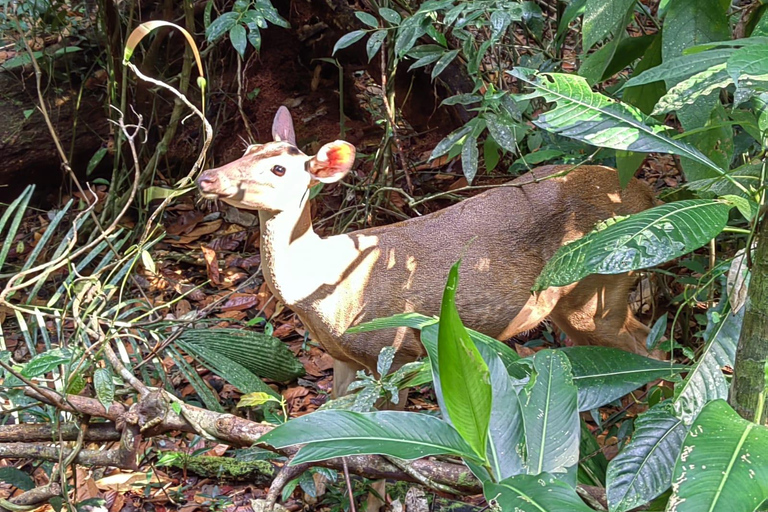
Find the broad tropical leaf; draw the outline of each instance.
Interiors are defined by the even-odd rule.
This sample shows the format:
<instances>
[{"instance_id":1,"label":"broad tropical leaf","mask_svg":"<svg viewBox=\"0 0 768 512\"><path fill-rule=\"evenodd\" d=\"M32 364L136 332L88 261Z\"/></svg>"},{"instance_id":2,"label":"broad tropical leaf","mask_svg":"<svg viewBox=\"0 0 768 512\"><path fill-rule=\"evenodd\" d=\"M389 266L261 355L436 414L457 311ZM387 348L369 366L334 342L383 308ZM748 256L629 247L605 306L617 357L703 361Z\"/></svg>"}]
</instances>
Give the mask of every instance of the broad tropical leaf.
<instances>
[{"instance_id":1,"label":"broad tropical leaf","mask_svg":"<svg viewBox=\"0 0 768 512\"><path fill-rule=\"evenodd\" d=\"M706 405L692 426L684 442L682 451L675 468L673 479L673 493L669 503L674 503L676 512L726 511L731 512L753 512L768 496L768 428L760 426L743 419L723 400L716 400Z\"/></svg>"},{"instance_id":2,"label":"broad tropical leaf","mask_svg":"<svg viewBox=\"0 0 768 512\"><path fill-rule=\"evenodd\" d=\"M674 86L663 96L658 101L651 115L658 115L678 110L687 105L692 105L701 97L713 94L733 83L726 69L726 63L721 63L700 72L680 82Z\"/></svg>"},{"instance_id":3,"label":"broad tropical leaf","mask_svg":"<svg viewBox=\"0 0 768 512\"><path fill-rule=\"evenodd\" d=\"M445 406L445 411L454 427L481 458L486 456L489 423L491 414L492 398L489 369L461 321L455 303L455 296L458 283L458 275L459 261L450 270L442 301L438 335L438 358L439 378Z\"/></svg>"},{"instance_id":4,"label":"broad tropical leaf","mask_svg":"<svg viewBox=\"0 0 768 512\"><path fill-rule=\"evenodd\" d=\"M423 414L394 411L382 411L365 413L337 410L315 412L289 421L261 437L260 442L279 448L301 444L305 444L293 459L292 464L322 460L341 456L367 454L383 454L409 460L431 455L448 454L471 458L477 458L472 449L451 426L437 418Z\"/></svg>"},{"instance_id":5,"label":"broad tropical leaf","mask_svg":"<svg viewBox=\"0 0 768 512\"><path fill-rule=\"evenodd\" d=\"M532 70L518 67L511 71L512 75L534 87L535 91L523 96L523 98L543 97L546 101L557 103L555 108L539 116L533 123L545 130L601 147L645 153L656 152L677 154L694 160L715 170L722 175L724 171L693 147L670 138L663 134L666 129L634 107L616 101L592 91L583 77L556 73L539 74Z\"/></svg>"},{"instance_id":6,"label":"broad tropical leaf","mask_svg":"<svg viewBox=\"0 0 768 512\"><path fill-rule=\"evenodd\" d=\"M578 463L580 426L577 404L577 390L573 384L570 365L567 357L559 351L543 350L534 355L535 382L530 388L526 388L521 395L526 442L528 474L537 475L544 472L562 473Z\"/></svg>"},{"instance_id":7,"label":"broad tropical leaf","mask_svg":"<svg viewBox=\"0 0 768 512\"><path fill-rule=\"evenodd\" d=\"M595 409L615 400L649 382L659 379L668 378L684 367L671 367L669 363L648 358L623 350L606 347L584 346L582 347L570 347L560 350L569 358L573 373L573 383L578 388L579 410L584 411Z\"/></svg>"},{"instance_id":8,"label":"broad tropical leaf","mask_svg":"<svg viewBox=\"0 0 768 512\"><path fill-rule=\"evenodd\" d=\"M498 483L486 483L483 490L485 498L494 510L528 512L592 512L591 508L587 507L578 496L573 488L547 474L539 475L520 475L509 478Z\"/></svg>"},{"instance_id":9,"label":"broad tropical leaf","mask_svg":"<svg viewBox=\"0 0 768 512\"><path fill-rule=\"evenodd\" d=\"M638 417L635 422L635 430L630 441L608 465L607 480L607 497L611 512L621 512L634 508L655 498L668 489L672 482L672 474L674 462L680 452L687 429L679 419L674 416L668 407L657 405Z\"/></svg>"},{"instance_id":10,"label":"broad tropical leaf","mask_svg":"<svg viewBox=\"0 0 768 512\"><path fill-rule=\"evenodd\" d=\"M622 87L624 89L663 80L669 83L677 83L714 66L725 63L734 53L735 49L727 48L725 49L716 49L705 52L671 58L663 63L629 79Z\"/></svg>"},{"instance_id":11,"label":"broad tropical leaf","mask_svg":"<svg viewBox=\"0 0 768 512\"><path fill-rule=\"evenodd\" d=\"M563 286L577 281L590 274L615 274L654 266L678 257L702 246L722 231L727 223L731 205L722 201L701 199L680 201L659 206L630 216L601 223L596 230L579 239L560 248L548 262L532 288L539 291L552 286Z\"/></svg>"},{"instance_id":12,"label":"broad tropical leaf","mask_svg":"<svg viewBox=\"0 0 768 512\"><path fill-rule=\"evenodd\" d=\"M480 351L488 365L490 373L493 394L492 409L489 428L488 460L497 481L526 472L522 456L524 449L524 429L522 412L518 392L501 359L490 351L487 346L478 346Z\"/></svg>"},{"instance_id":13,"label":"broad tropical leaf","mask_svg":"<svg viewBox=\"0 0 768 512\"><path fill-rule=\"evenodd\" d=\"M716 399L728 399L728 385L722 371L724 366L733 366L744 314L744 307L736 315L732 314L730 302L722 297L718 306L707 311L708 324L703 336L706 343L704 350L692 367L682 385L675 387L674 413L687 425L691 424L706 404Z\"/></svg>"}]
</instances>

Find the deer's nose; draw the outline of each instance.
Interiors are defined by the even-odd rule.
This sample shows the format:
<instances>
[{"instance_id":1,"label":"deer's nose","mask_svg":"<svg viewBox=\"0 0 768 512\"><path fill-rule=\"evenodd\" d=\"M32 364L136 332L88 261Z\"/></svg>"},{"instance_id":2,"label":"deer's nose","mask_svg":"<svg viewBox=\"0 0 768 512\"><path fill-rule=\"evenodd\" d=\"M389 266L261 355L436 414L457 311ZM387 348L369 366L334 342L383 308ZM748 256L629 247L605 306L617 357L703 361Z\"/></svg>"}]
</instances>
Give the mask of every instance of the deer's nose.
<instances>
[{"instance_id":1,"label":"deer's nose","mask_svg":"<svg viewBox=\"0 0 768 512\"><path fill-rule=\"evenodd\" d=\"M212 192L216 190L220 187L220 183L217 175L206 171L207 172L202 173L197 180L197 186L203 193Z\"/></svg>"}]
</instances>

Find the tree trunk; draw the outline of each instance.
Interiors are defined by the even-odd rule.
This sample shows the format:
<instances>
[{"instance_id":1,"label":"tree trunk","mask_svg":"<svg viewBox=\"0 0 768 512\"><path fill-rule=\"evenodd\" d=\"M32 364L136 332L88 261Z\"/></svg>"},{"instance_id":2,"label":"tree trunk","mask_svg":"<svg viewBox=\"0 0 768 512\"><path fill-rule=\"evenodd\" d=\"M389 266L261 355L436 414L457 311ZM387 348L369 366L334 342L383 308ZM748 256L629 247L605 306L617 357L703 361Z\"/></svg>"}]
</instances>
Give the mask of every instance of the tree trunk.
<instances>
[{"instance_id":1,"label":"tree trunk","mask_svg":"<svg viewBox=\"0 0 768 512\"><path fill-rule=\"evenodd\" d=\"M768 401L766 395L766 364L768 360L768 220L763 219L754 256L744 318L735 360L734 374L729 401L736 411L744 418L759 424L768 424L766 416Z\"/></svg>"}]
</instances>

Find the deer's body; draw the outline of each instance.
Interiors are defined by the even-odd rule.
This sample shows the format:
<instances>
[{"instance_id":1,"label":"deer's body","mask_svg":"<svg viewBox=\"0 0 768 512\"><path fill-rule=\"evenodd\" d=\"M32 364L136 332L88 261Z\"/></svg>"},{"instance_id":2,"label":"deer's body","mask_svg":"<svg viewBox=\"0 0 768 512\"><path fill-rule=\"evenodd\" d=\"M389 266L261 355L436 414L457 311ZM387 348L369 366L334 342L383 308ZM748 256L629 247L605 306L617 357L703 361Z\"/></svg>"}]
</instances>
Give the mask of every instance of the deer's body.
<instances>
[{"instance_id":1,"label":"deer's body","mask_svg":"<svg viewBox=\"0 0 768 512\"><path fill-rule=\"evenodd\" d=\"M632 316L626 300L634 279L627 275L591 276L578 283L532 295L530 289L544 265L560 246L589 232L599 220L639 212L654 205L650 188L635 179L622 191L615 170L598 166L582 166L562 177L532 182L567 168L554 166L539 168L511 182L511 186L492 189L436 213L390 225L322 238L313 231L306 191L312 180L336 181L350 169L355 151L337 141L324 147L316 157L308 157L293 147L293 130L280 133L280 115L275 118L275 142L250 149L242 159L202 174L198 182L202 191L237 206L260 210L262 264L265 278L273 293L298 315L312 335L336 361L334 391L341 395L359 368L374 372L380 349L394 344L397 348L396 365L411 361L424 353L415 329L392 329L354 335L346 333L347 328L372 319L410 311L431 315L439 314L442 293L450 266L463 255L456 305L466 326L502 340L536 326L548 315L575 343L613 346L647 355L644 343L648 329Z\"/></svg>"}]
</instances>

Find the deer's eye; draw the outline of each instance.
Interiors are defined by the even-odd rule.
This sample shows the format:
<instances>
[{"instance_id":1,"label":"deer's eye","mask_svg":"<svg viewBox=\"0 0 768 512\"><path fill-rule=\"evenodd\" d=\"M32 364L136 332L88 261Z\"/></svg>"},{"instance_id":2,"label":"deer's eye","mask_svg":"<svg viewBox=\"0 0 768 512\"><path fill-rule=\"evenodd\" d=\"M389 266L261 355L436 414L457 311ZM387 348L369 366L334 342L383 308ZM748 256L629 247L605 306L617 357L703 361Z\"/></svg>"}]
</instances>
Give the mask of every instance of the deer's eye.
<instances>
[{"instance_id":1,"label":"deer's eye","mask_svg":"<svg viewBox=\"0 0 768 512\"><path fill-rule=\"evenodd\" d=\"M285 174L286 170L283 166L277 165L276 165L271 168L271 172L277 176L282 176Z\"/></svg>"}]
</instances>

